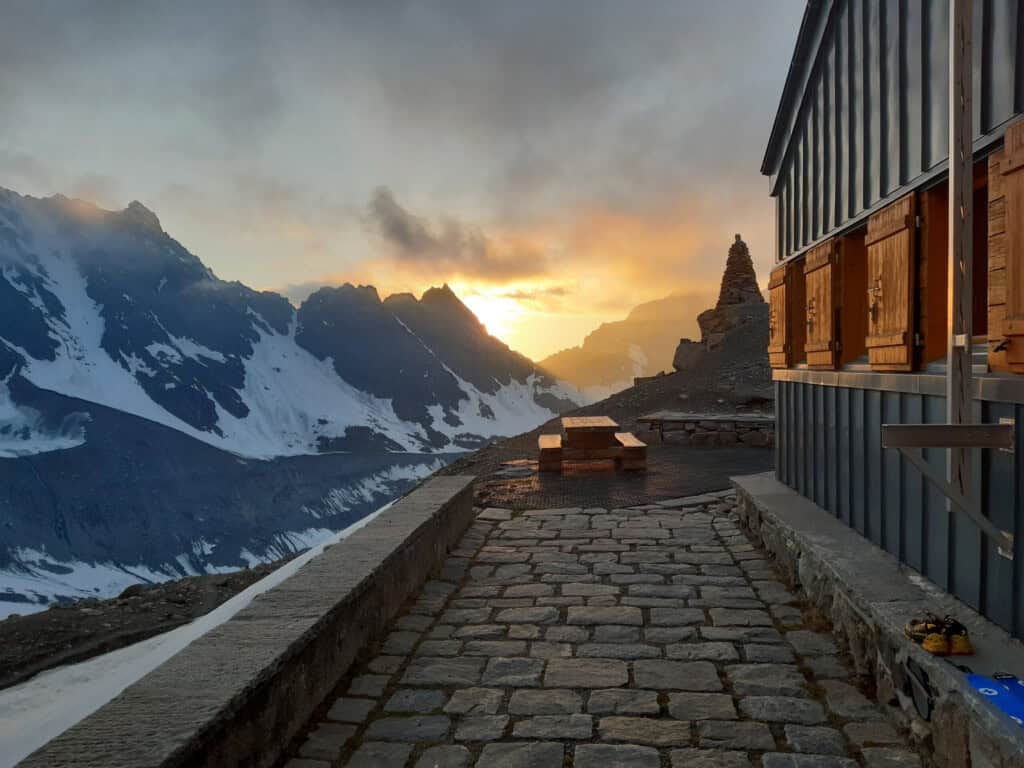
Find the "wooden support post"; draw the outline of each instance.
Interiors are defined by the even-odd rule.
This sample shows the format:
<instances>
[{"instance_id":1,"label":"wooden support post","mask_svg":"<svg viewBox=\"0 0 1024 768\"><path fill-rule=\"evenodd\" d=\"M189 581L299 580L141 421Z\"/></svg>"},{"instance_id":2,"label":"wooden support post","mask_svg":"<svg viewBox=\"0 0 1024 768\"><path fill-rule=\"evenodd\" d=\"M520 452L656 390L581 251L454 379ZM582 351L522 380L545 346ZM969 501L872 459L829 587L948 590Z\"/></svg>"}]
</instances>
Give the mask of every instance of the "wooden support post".
<instances>
[{"instance_id":1,"label":"wooden support post","mask_svg":"<svg viewBox=\"0 0 1024 768\"><path fill-rule=\"evenodd\" d=\"M951 0L950 5L949 198L949 235L947 301L947 319L948 333L946 390L948 423L953 426L972 422L972 394L971 377L972 355L972 275L973 192L972 49L972 22L973 0ZM969 493L969 454L960 447L949 449L947 477L950 484L963 497Z\"/></svg>"}]
</instances>

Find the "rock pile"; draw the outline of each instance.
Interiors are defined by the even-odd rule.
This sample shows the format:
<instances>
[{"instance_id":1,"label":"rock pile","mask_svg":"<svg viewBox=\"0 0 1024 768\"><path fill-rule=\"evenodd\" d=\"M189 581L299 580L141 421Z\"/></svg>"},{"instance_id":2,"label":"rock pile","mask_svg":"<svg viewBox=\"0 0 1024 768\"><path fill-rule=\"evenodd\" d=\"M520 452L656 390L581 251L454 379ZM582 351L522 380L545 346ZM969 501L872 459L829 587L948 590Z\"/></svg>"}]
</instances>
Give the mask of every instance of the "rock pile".
<instances>
[{"instance_id":1,"label":"rock pile","mask_svg":"<svg viewBox=\"0 0 1024 768\"><path fill-rule=\"evenodd\" d=\"M748 323L759 323L767 327L768 309L759 287L748 247L738 233L729 251L716 307L700 314L697 319L701 332L701 340L697 342L687 339L681 339L673 360L673 365L677 371L690 369L697 364L707 350L714 348L733 330Z\"/></svg>"}]
</instances>

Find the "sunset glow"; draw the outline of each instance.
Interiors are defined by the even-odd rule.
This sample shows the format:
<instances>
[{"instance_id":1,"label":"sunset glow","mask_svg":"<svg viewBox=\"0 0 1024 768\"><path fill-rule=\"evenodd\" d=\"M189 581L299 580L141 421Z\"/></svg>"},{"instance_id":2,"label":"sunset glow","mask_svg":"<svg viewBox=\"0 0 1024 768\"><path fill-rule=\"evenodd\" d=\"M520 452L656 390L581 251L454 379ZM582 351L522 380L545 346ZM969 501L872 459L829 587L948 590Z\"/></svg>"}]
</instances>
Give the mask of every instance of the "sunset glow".
<instances>
[{"instance_id":1,"label":"sunset glow","mask_svg":"<svg viewBox=\"0 0 1024 768\"><path fill-rule=\"evenodd\" d=\"M768 272L774 235L773 208L757 169L802 12L802 0L775 3L650 3L639 13L628 3L487 3L470 12L446 4L338 3L333 13L317 13L307 5L222 6L192 15L181 4L61 13L55 22L39 3L38 30L68 26L66 44L27 48L11 33L1 79L9 114L0 153L2 183L32 196L62 193L117 210L137 198L221 278L281 293L297 304L322 285L373 284L381 296L450 284L491 333L534 360L577 343L602 323L624 318L636 305L677 292L714 293L733 234L742 232L763 282ZM22 24L32 26L36 4L22 4ZM738 56L734 30L747 29ZM195 45L188 57L180 57L182 39ZM709 71L730 88L710 87ZM116 100L109 97L110 82L119 82Z\"/></svg>"}]
</instances>

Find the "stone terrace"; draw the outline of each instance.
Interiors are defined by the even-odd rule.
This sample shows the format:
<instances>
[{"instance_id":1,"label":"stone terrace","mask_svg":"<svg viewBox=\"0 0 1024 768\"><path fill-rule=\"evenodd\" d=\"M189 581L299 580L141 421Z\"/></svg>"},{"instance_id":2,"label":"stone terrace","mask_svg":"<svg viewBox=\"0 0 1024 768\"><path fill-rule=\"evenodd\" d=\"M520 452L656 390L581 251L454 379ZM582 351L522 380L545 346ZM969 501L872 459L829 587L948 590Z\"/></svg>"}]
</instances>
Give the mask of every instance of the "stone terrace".
<instances>
[{"instance_id":1,"label":"stone terrace","mask_svg":"<svg viewBox=\"0 0 1024 768\"><path fill-rule=\"evenodd\" d=\"M427 582L379 648L371 649L293 748L286 768L345 766L606 768L614 766L692 768L815 768L920 766L919 760L889 723L883 710L866 697L826 628L815 624L737 527L731 491L616 509L481 510L437 579Z\"/></svg>"}]
</instances>

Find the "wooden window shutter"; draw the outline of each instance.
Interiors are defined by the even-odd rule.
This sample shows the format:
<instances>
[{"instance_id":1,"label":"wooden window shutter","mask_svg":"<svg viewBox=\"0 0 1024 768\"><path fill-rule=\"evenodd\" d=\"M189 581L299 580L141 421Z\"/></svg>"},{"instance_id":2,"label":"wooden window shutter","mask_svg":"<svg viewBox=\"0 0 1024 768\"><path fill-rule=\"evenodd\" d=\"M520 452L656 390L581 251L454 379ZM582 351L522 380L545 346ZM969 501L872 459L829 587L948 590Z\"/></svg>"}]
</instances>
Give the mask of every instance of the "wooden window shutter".
<instances>
[{"instance_id":1,"label":"wooden window shutter","mask_svg":"<svg viewBox=\"0 0 1024 768\"><path fill-rule=\"evenodd\" d=\"M1006 370L1024 373L1024 121L1008 127L1005 137L1004 148L990 159L989 216L989 312L990 366L995 370Z\"/></svg>"},{"instance_id":2,"label":"wooden window shutter","mask_svg":"<svg viewBox=\"0 0 1024 768\"><path fill-rule=\"evenodd\" d=\"M804 287L802 263L792 260L776 267L771 273L769 281L769 363L772 368L789 368L796 361L798 352L802 352L805 343L804 312Z\"/></svg>"},{"instance_id":3,"label":"wooden window shutter","mask_svg":"<svg viewBox=\"0 0 1024 768\"><path fill-rule=\"evenodd\" d=\"M832 239L812 249L807 256L804 269L806 298L806 309L805 313L807 366L813 369L835 369L837 363L839 322L837 304L839 282L838 265L838 240Z\"/></svg>"},{"instance_id":4,"label":"wooden window shutter","mask_svg":"<svg viewBox=\"0 0 1024 768\"><path fill-rule=\"evenodd\" d=\"M909 371L913 368L914 268L916 232L916 196L912 193L901 198L869 218L866 241L868 260L867 289L868 317L868 332L866 343L870 364L874 370Z\"/></svg>"}]
</instances>

